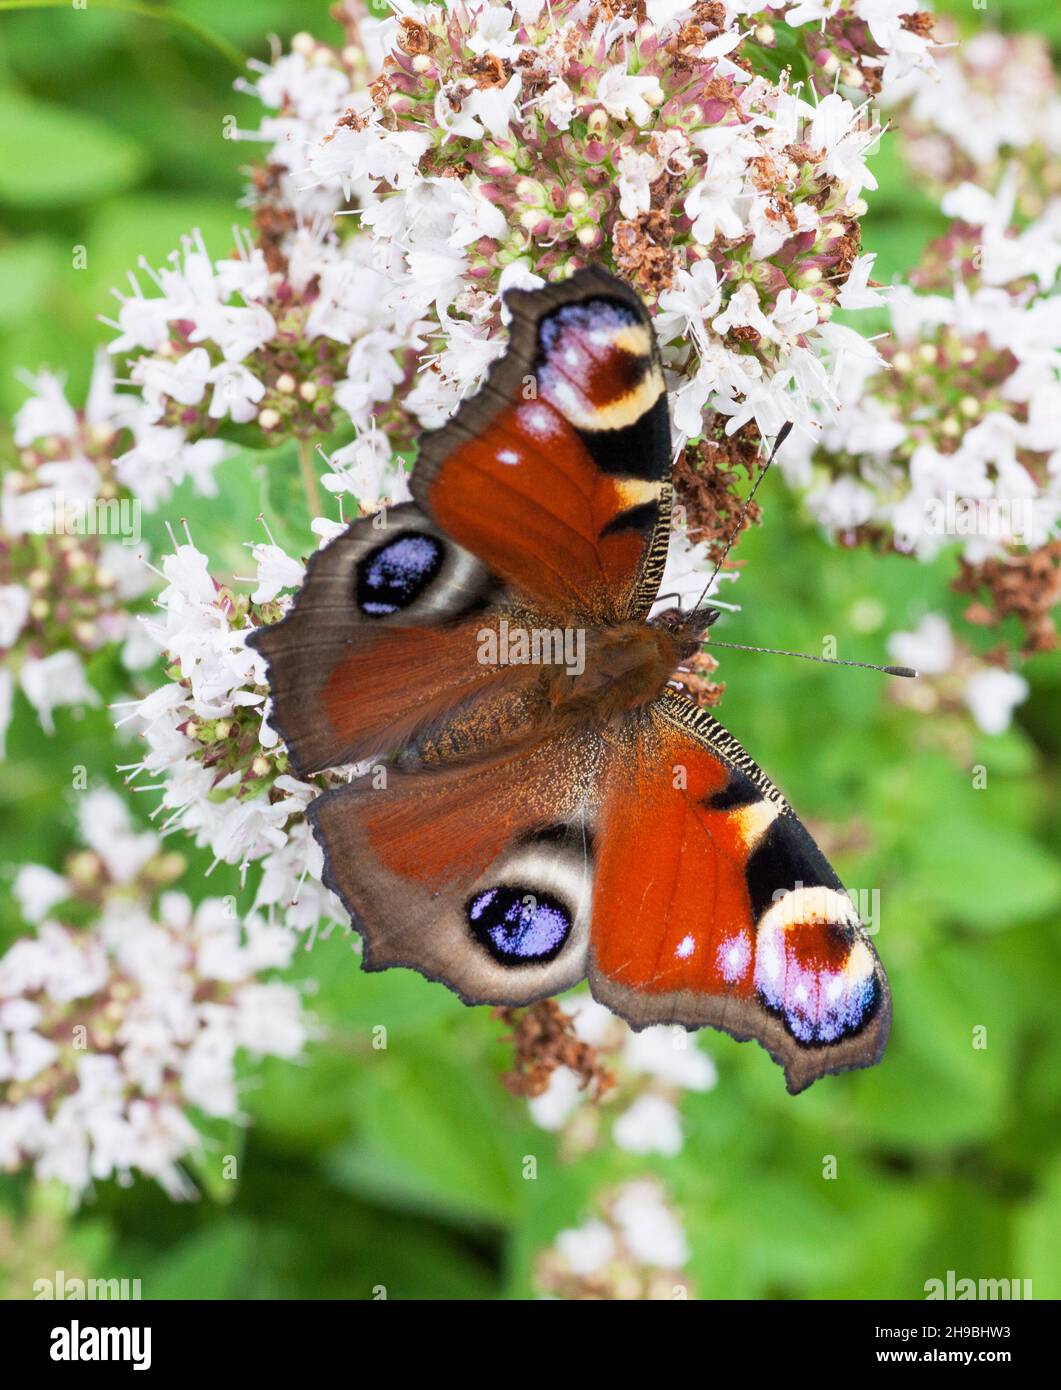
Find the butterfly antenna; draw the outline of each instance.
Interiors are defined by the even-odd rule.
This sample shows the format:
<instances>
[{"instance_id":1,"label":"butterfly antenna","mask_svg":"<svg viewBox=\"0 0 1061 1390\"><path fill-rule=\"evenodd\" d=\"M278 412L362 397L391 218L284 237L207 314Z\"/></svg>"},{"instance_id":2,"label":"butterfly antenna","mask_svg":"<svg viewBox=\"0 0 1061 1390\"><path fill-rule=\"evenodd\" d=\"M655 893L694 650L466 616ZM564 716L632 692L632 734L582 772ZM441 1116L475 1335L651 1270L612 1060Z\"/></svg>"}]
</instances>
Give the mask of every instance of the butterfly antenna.
<instances>
[{"instance_id":1,"label":"butterfly antenna","mask_svg":"<svg viewBox=\"0 0 1061 1390\"><path fill-rule=\"evenodd\" d=\"M811 654L781 649L765 648L712 640L705 648L721 647L759 653L783 655L821 663L875 670L889 675L916 679L918 673L915 669L903 666L887 665L825 657Z\"/></svg>"},{"instance_id":2,"label":"butterfly antenna","mask_svg":"<svg viewBox=\"0 0 1061 1390\"><path fill-rule=\"evenodd\" d=\"M737 520L709 579L694 608L695 611L711 589L730 550L740 534L745 518L759 487L766 475L779 449L793 428L792 421L786 421L779 430L770 453L738 515Z\"/></svg>"}]
</instances>

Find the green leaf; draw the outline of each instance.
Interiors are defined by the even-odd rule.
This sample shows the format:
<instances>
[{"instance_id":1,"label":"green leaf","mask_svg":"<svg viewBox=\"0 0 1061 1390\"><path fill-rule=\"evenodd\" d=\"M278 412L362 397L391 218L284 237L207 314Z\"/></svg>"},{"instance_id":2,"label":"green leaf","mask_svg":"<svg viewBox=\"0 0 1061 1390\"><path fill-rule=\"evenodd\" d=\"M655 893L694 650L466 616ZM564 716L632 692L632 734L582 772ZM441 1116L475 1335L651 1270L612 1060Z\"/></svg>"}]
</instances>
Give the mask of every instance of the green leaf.
<instances>
[{"instance_id":1,"label":"green leaf","mask_svg":"<svg viewBox=\"0 0 1061 1390\"><path fill-rule=\"evenodd\" d=\"M1050 855L1029 837L1003 825L975 818L969 813L959 815L952 810L919 827L912 846L915 857L911 869L920 890L939 912L982 931L995 931L1047 914L1061 899L1061 870ZM967 796L987 796L991 793L968 791Z\"/></svg>"},{"instance_id":2,"label":"green leaf","mask_svg":"<svg viewBox=\"0 0 1061 1390\"><path fill-rule=\"evenodd\" d=\"M374 1053L354 1079L356 1089L353 1107L361 1138L335 1151L325 1162L328 1173L363 1196L428 1211L443 1211L454 1217L500 1222L512 1216L520 1176L521 1146L505 1144L497 1125L497 1109L507 1101L496 1077L462 1061L449 1034L444 1045L426 1047L391 1036L387 1050Z\"/></svg>"},{"instance_id":3,"label":"green leaf","mask_svg":"<svg viewBox=\"0 0 1061 1390\"><path fill-rule=\"evenodd\" d=\"M74 204L104 197L131 186L138 180L146 164L144 151L132 140L87 114L8 92L0 94L0 201L19 207L50 207Z\"/></svg>"},{"instance_id":4,"label":"green leaf","mask_svg":"<svg viewBox=\"0 0 1061 1390\"><path fill-rule=\"evenodd\" d=\"M0 248L0 327L8 328L23 321L39 312L52 278L56 273L60 256L58 248L54 242L44 237L37 237Z\"/></svg>"},{"instance_id":5,"label":"green leaf","mask_svg":"<svg viewBox=\"0 0 1061 1390\"><path fill-rule=\"evenodd\" d=\"M311 529L311 515L299 464L299 444L292 439L269 451L255 451L261 460L263 493L262 509L281 546L294 556L304 556L316 549L316 539ZM319 473L319 460L314 458L313 463Z\"/></svg>"},{"instance_id":6,"label":"green leaf","mask_svg":"<svg viewBox=\"0 0 1061 1390\"><path fill-rule=\"evenodd\" d=\"M1045 1173L1037 1194L1022 1210L1016 1221L1014 1269L998 1271L999 1275L1008 1274L1015 1278L1032 1280L1034 1298L1041 1301L1061 1298L1061 1160L1055 1159Z\"/></svg>"},{"instance_id":7,"label":"green leaf","mask_svg":"<svg viewBox=\"0 0 1061 1390\"><path fill-rule=\"evenodd\" d=\"M253 1265L254 1230L250 1224L239 1220L226 1220L192 1236L167 1251L144 1280L143 1293L146 1298L164 1300L191 1299L224 1299L236 1297L247 1269Z\"/></svg>"},{"instance_id":8,"label":"green leaf","mask_svg":"<svg viewBox=\"0 0 1061 1390\"><path fill-rule=\"evenodd\" d=\"M188 1165L194 1179L210 1199L222 1205L232 1202L238 1191L238 1179L245 1147L246 1133L244 1126L227 1119L216 1119L195 1115L196 1126L204 1136L204 1145L189 1156Z\"/></svg>"}]
</instances>

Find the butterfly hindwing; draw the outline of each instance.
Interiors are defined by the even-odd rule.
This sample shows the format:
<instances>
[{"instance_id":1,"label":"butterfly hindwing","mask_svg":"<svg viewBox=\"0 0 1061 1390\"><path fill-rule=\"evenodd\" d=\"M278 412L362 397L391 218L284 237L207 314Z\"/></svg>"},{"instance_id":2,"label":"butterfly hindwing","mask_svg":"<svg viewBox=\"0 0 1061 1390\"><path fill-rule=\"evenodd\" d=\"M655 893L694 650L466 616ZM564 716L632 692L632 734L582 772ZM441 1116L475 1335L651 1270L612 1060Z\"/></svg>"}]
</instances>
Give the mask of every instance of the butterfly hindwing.
<instances>
[{"instance_id":1,"label":"butterfly hindwing","mask_svg":"<svg viewBox=\"0 0 1061 1390\"><path fill-rule=\"evenodd\" d=\"M754 1038L784 1067L789 1090L797 1093L823 1074L876 1063L887 1039L891 1002L883 970L855 909L832 868L774 786L722 726L685 697L670 692L655 704L610 769L600 791L589 978L594 995L637 1028L658 1022L717 1027L742 1040Z\"/></svg>"},{"instance_id":2,"label":"butterfly hindwing","mask_svg":"<svg viewBox=\"0 0 1061 1390\"><path fill-rule=\"evenodd\" d=\"M401 772L382 768L318 798L309 813L325 850L325 881L345 902L363 939L365 969L408 966L453 988L468 1003L523 1004L562 991L585 977L590 915L592 863L583 818L600 752L598 741L586 736L555 738L501 758L428 771Z\"/></svg>"},{"instance_id":3,"label":"butterfly hindwing","mask_svg":"<svg viewBox=\"0 0 1061 1390\"><path fill-rule=\"evenodd\" d=\"M450 536L481 558L489 569L551 614L591 614L604 621L644 614L654 599L665 558L670 510L670 438L665 385L651 322L636 294L611 276L589 269L560 284L531 292L511 291L505 300L513 315L507 352L492 368L482 389L441 429L424 437L411 485L418 503Z\"/></svg>"},{"instance_id":4,"label":"butterfly hindwing","mask_svg":"<svg viewBox=\"0 0 1061 1390\"><path fill-rule=\"evenodd\" d=\"M587 975L594 995L637 1028L662 1023L716 1027L741 1040L757 1039L783 1067L790 1091L799 1092L821 1075L875 1063L886 1041L891 1004L880 963L838 878L778 792L720 725L681 696L666 697L607 737L586 733L546 739L501 758L438 770L368 776L319 798L310 812L326 850L326 881L349 906L364 937L367 969L404 965L449 985L468 1003L523 1004L570 987Z\"/></svg>"}]
</instances>

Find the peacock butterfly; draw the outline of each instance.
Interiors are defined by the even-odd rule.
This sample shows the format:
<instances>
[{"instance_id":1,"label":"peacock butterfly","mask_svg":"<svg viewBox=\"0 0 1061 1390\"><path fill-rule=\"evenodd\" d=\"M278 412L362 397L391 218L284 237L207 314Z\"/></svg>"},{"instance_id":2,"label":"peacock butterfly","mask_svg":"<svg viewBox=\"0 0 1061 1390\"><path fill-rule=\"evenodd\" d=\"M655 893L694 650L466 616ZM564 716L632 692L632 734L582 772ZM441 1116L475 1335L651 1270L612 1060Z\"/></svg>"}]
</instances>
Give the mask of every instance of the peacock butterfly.
<instances>
[{"instance_id":1,"label":"peacock butterfly","mask_svg":"<svg viewBox=\"0 0 1061 1390\"><path fill-rule=\"evenodd\" d=\"M365 969L407 966L448 985L467 1003L524 1005L588 980L592 994L638 1029L654 1024L708 1025L762 1044L782 1067L793 1094L827 1073L872 1065L880 1058L889 1031L890 997L882 966L838 877L775 786L716 719L668 682L678 664L699 648L716 609L670 610L650 619L664 567L670 523L670 430L661 359L647 312L635 292L602 270L590 269L541 290L509 292L510 343L481 388L444 427L424 436L410 483L413 501L356 521L313 558L289 615L251 638L267 660L276 723L300 774L365 762L385 769L318 796L309 813L325 856L325 876L363 935Z\"/></svg>"}]
</instances>

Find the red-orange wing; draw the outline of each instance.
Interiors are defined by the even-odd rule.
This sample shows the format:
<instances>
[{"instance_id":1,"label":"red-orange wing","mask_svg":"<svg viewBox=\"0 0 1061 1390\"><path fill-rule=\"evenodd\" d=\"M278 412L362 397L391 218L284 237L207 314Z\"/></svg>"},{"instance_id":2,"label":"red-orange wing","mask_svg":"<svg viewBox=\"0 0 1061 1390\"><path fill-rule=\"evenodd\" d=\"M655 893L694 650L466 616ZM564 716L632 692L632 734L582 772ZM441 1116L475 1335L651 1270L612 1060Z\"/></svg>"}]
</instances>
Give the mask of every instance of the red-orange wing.
<instances>
[{"instance_id":1,"label":"red-orange wing","mask_svg":"<svg viewBox=\"0 0 1061 1390\"><path fill-rule=\"evenodd\" d=\"M477 556L494 574L551 614L585 614L604 620L645 614L655 597L665 557L669 519L670 439L665 387L651 322L637 294L615 278L595 268L538 291L511 291L505 300L513 315L508 351L492 368L482 389L440 430L424 437L411 485L415 499L448 535Z\"/></svg>"},{"instance_id":2,"label":"red-orange wing","mask_svg":"<svg viewBox=\"0 0 1061 1390\"><path fill-rule=\"evenodd\" d=\"M819 849L771 783L721 725L685 697L670 693L652 707L642 728L626 740L604 774L596 825L596 854L589 978L594 995L637 1027L661 1022L720 1028L741 1040L756 1039L784 1067L789 1090L797 1093L823 1074L875 1064L881 1055L889 1028L890 1000L884 972L852 902Z\"/></svg>"}]
</instances>

